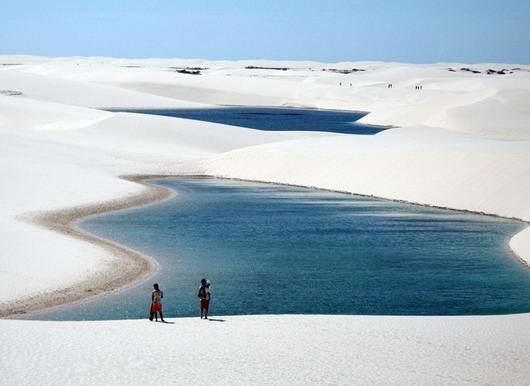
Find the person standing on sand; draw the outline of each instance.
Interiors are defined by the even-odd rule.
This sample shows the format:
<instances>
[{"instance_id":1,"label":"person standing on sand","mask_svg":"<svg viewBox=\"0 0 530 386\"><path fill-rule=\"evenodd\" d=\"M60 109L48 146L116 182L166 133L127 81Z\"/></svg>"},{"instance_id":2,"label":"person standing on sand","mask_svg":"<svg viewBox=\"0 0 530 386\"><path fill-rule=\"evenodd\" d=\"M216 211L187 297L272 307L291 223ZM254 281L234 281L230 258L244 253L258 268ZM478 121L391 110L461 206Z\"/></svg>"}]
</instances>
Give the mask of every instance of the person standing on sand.
<instances>
[{"instance_id":1,"label":"person standing on sand","mask_svg":"<svg viewBox=\"0 0 530 386\"><path fill-rule=\"evenodd\" d=\"M206 313L208 313L209 305L211 302L211 283L208 279L206 285L206 290L208 298L208 306L206 310Z\"/></svg>"},{"instance_id":2,"label":"person standing on sand","mask_svg":"<svg viewBox=\"0 0 530 386\"><path fill-rule=\"evenodd\" d=\"M201 285L199 288L198 292L198 296L200 300L200 314L201 320L203 317L208 320L208 314L209 304L211 297L210 282L203 278L201 281Z\"/></svg>"},{"instance_id":3,"label":"person standing on sand","mask_svg":"<svg viewBox=\"0 0 530 386\"><path fill-rule=\"evenodd\" d=\"M159 289L159 285L156 283L153 285L154 289L152 292L152 297L151 295L152 300L149 319L152 321L154 316L156 322L157 321L158 321L157 313L159 313L160 314L161 322L165 322L163 317L161 300L163 297L163 293L164 292Z\"/></svg>"}]
</instances>

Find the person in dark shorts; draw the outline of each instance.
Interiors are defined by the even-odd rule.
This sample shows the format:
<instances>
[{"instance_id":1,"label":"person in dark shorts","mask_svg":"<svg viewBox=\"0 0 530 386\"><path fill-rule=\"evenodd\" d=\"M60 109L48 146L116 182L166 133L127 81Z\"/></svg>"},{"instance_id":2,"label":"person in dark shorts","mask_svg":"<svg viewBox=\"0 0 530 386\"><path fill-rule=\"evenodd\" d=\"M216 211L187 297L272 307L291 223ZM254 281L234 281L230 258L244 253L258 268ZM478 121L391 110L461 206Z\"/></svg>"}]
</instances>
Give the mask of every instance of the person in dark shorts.
<instances>
[{"instance_id":1,"label":"person in dark shorts","mask_svg":"<svg viewBox=\"0 0 530 386\"><path fill-rule=\"evenodd\" d=\"M165 322L163 317L161 300L163 297L163 293L164 292L159 289L159 285L156 283L153 285L154 289L152 292L152 297L151 295L152 301L150 311L150 315L149 319L152 321L154 317L156 322L157 321L158 321L157 313L159 313L162 322Z\"/></svg>"},{"instance_id":2,"label":"person in dark shorts","mask_svg":"<svg viewBox=\"0 0 530 386\"><path fill-rule=\"evenodd\" d=\"M200 302L200 314L201 320L203 317L208 320L208 315L209 305L211 297L210 282L203 278L201 281L201 286L200 286L198 291L198 295Z\"/></svg>"}]
</instances>

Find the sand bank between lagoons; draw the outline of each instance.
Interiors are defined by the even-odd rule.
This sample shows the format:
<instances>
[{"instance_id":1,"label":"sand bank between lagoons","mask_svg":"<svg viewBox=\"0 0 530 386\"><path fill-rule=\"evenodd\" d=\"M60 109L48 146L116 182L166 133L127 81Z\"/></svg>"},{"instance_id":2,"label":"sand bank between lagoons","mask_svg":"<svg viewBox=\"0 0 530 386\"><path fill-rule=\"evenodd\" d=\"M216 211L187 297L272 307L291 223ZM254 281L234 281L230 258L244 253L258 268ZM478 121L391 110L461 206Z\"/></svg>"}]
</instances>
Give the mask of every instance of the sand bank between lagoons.
<instances>
[{"instance_id":1,"label":"sand bank between lagoons","mask_svg":"<svg viewBox=\"0 0 530 386\"><path fill-rule=\"evenodd\" d=\"M139 175L137 176L125 176L119 177L125 180L142 184L146 189L139 194L125 199L119 199L61 210L52 211L40 214L31 214L21 217L25 221L29 221L46 228L95 245L102 248L118 258L117 263L100 271L97 275L88 277L81 281L65 288L27 298L23 298L0 306L0 318L14 318L51 309L52 308L77 303L131 286L145 279L156 270L157 265L153 258L142 254L126 247L83 231L75 225L76 221L86 217L140 206L160 201L169 198L174 195L172 191L156 185L147 184L144 181L158 176Z\"/></svg>"}]
</instances>

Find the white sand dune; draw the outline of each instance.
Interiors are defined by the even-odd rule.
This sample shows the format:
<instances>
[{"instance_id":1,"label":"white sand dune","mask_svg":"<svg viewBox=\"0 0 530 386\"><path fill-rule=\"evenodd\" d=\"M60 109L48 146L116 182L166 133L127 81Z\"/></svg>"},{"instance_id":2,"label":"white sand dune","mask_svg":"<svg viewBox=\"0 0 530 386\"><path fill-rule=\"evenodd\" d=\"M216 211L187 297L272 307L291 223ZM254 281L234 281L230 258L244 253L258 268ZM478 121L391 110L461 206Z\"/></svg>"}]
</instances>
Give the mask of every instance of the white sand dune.
<instances>
[{"instance_id":1,"label":"white sand dune","mask_svg":"<svg viewBox=\"0 0 530 386\"><path fill-rule=\"evenodd\" d=\"M160 108L205 107L191 102L187 102L122 89L53 76L47 76L29 73L21 70L11 68L0 71L0 82L2 89L11 89L23 92L23 98L60 103L74 106L95 107L122 107L141 108L156 107Z\"/></svg>"},{"instance_id":2,"label":"white sand dune","mask_svg":"<svg viewBox=\"0 0 530 386\"><path fill-rule=\"evenodd\" d=\"M0 89L23 92L14 96L0 95L0 171L4 181L0 190L0 226L4 253L0 259L0 309L66 288L74 288L81 280L96 279L109 266L119 266L121 259L98 245L28 223L29 216L49 211L135 197L147 188L117 176L139 174L199 174L303 185L530 220L530 67L510 64L453 64L411 65L396 63L336 63L251 61L231 62L172 59L53 58L0 55L0 63L21 64L0 67ZM231 318L225 323L196 326L199 321L183 319L172 325L154 327L142 321L118 321L81 323L1 321L0 371L17 384L100 383L156 383L165 374L194 384L200 371L218 383L466 383L525 384L530 365L524 354L528 349L528 314L514 316L449 318L306 316L264 316ZM213 104L296 106L370 111L362 122L401 126L374 136L341 135L301 132L267 132L174 118L105 112L93 107L205 108ZM530 227L513 237L509 245L523 259L530 262ZM176 73L171 67L208 67L199 76ZM207 367L200 365L201 347L207 346L212 360ZM486 69L521 68L505 74L486 75ZM250 65L265 67L289 67L288 71L243 68ZM366 70L339 75L328 69L362 69ZM158 351L170 356L166 362L156 361ZM480 70L480 75L459 70L464 67ZM68 361L76 366L57 366Z\"/></svg>"},{"instance_id":3,"label":"white sand dune","mask_svg":"<svg viewBox=\"0 0 530 386\"><path fill-rule=\"evenodd\" d=\"M223 322L187 318L169 319L176 324L166 324L135 320L94 322L60 322L0 321L1 334L0 357L9 359L0 363L3 378L16 385L53 384L111 385L140 384L144 385L167 384L191 385L209 383L225 385L272 384L303 384L336 385L345 384L408 385L442 384L463 385L473 384L526 385L530 368L528 357L530 338L528 332L529 316L451 317L388 317L279 315L275 316L255 316L219 317Z\"/></svg>"},{"instance_id":4,"label":"white sand dune","mask_svg":"<svg viewBox=\"0 0 530 386\"><path fill-rule=\"evenodd\" d=\"M508 140L496 141L486 138L475 138L456 133L438 131L432 134L426 127L396 129L371 136L356 136L315 138L269 144L240 149L219 155L205 162L207 173L224 177L293 184L376 196L424 204L485 213L530 220L529 189L524 178L529 176L530 155L528 143ZM260 168L253 167L259 159L267 159L266 165Z\"/></svg>"}]
</instances>

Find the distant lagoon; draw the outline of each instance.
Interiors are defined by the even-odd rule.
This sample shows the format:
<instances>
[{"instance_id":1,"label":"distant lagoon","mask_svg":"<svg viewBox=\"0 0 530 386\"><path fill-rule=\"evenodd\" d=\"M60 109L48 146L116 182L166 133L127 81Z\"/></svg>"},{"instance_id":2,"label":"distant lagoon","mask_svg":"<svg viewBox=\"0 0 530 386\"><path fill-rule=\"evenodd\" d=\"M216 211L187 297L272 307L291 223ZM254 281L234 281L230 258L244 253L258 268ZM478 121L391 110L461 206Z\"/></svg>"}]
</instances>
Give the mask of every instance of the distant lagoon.
<instances>
[{"instance_id":1,"label":"distant lagoon","mask_svg":"<svg viewBox=\"0 0 530 386\"><path fill-rule=\"evenodd\" d=\"M160 179L152 182L178 192L174 198L157 204L87 218L78 224L82 229L153 256L161 266L158 272L148 280L132 288L88 302L29 317L35 319L95 320L108 319L143 318L147 316L152 283L159 282L165 293L165 316L195 316L198 310L196 293L200 277L208 277L213 283L212 314L223 315L253 314L348 314L383 315L464 315L530 312L530 270L519 262L507 247L508 240L525 225L512 220L419 206L379 199L285 186L214 179Z\"/></svg>"},{"instance_id":2,"label":"distant lagoon","mask_svg":"<svg viewBox=\"0 0 530 386\"><path fill-rule=\"evenodd\" d=\"M386 126L380 126L358 123L357 121L368 114L364 112L357 112L309 109L250 107L224 107L222 108L192 109L109 109L108 111L132 112L136 113L158 115L204 121L268 131L312 131L331 132L345 134L372 135L390 128Z\"/></svg>"}]
</instances>

